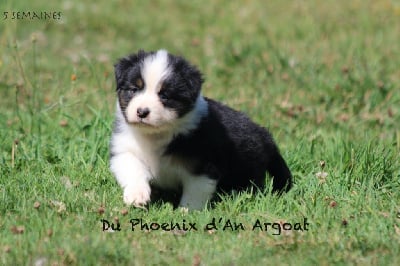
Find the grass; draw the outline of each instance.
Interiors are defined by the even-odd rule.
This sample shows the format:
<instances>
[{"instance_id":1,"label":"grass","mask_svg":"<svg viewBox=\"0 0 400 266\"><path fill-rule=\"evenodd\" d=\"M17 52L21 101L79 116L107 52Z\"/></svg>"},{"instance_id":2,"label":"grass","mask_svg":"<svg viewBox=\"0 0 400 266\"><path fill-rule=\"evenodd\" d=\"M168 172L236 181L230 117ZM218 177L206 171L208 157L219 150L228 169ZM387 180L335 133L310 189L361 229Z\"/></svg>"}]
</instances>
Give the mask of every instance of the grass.
<instances>
[{"instance_id":1,"label":"grass","mask_svg":"<svg viewBox=\"0 0 400 266\"><path fill-rule=\"evenodd\" d=\"M27 3L5 0L0 5L0 11L50 11L61 12L61 19L2 19L0 23L0 156L0 264L9 265L115 265L161 264L166 265L320 264L398 265L400 256L400 73L399 69L400 3L395 1L252 1L244 5L237 2L217 0L205 5L203 1L142 1L132 4L127 1L97 1L91 4L73 0L61 2L38 1ZM118 58L141 48L148 50L163 48L184 56L199 66L206 78L202 94L215 98L249 114L254 120L272 131L294 175L295 187L280 199L265 191L253 197L249 193L227 196L212 209L187 213L173 209L170 204L154 203L148 211L124 207L121 191L108 169L108 144L112 123L115 98L114 91L113 64ZM196 223L197 231L131 230L130 219L141 219L148 223ZM263 223L303 223L305 217L310 226L307 231L285 231L252 229L257 220ZM121 231L102 232L102 219L121 224ZM203 230L214 218L222 221L217 230ZM245 229L230 230L236 223Z\"/></svg>"}]
</instances>

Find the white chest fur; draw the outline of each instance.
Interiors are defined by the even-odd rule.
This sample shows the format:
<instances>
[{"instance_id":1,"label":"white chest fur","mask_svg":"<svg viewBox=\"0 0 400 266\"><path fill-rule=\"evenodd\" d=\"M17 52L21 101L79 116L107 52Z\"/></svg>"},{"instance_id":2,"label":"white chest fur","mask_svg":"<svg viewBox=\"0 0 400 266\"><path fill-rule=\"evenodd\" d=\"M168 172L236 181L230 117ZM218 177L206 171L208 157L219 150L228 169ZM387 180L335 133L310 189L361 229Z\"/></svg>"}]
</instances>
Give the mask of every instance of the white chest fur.
<instances>
[{"instance_id":1,"label":"white chest fur","mask_svg":"<svg viewBox=\"0 0 400 266\"><path fill-rule=\"evenodd\" d=\"M185 162L181 159L171 156L161 156L159 165L158 174L151 182L153 184L161 188L174 189L181 187L186 180L192 178L192 174L188 171L188 167L187 162Z\"/></svg>"},{"instance_id":2,"label":"white chest fur","mask_svg":"<svg viewBox=\"0 0 400 266\"><path fill-rule=\"evenodd\" d=\"M149 202L151 192L150 183L162 189L177 189L182 188L182 196L180 202L180 206L196 209L200 209L204 207L206 202L211 198L216 189L217 181L205 175L194 175L190 173L191 161L173 156L167 156L163 155L165 149L172 139L175 134L188 132L197 126L202 116L207 113L207 106L205 100L199 96L195 109L184 117L180 119L166 131L150 130L132 127L126 123L117 103L117 122L111 143L111 152L110 167L120 185L124 190L124 202L128 204L132 204L136 206L142 206Z\"/></svg>"}]
</instances>

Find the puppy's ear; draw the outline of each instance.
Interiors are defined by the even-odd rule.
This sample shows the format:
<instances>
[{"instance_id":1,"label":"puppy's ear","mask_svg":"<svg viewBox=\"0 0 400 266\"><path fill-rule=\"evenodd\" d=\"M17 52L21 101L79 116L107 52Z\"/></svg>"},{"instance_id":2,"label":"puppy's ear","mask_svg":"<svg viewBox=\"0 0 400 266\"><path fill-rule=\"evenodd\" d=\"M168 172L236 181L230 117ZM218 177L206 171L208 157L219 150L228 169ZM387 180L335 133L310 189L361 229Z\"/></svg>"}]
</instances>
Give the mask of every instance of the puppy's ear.
<instances>
[{"instance_id":1,"label":"puppy's ear","mask_svg":"<svg viewBox=\"0 0 400 266\"><path fill-rule=\"evenodd\" d=\"M139 50L137 54L133 54L123 58L118 61L114 66L115 75L117 87L117 90L121 87L128 71L137 64L141 61L143 61L144 57L146 56L146 52L142 51L144 50Z\"/></svg>"},{"instance_id":2,"label":"puppy's ear","mask_svg":"<svg viewBox=\"0 0 400 266\"><path fill-rule=\"evenodd\" d=\"M118 61L119 62L114 65L115 76L116 82L116 87L117 91L121 86L122 84L126 73L133 65L133 64L128 56L127 58L123 58Z\"/></svg>"},{"instance_id":3,"label":"puppy's ear","mask_svg":"<svg viewBox=\"0 0 400 266\"><path fill-rule=\"evenodd\" d=\"M202 73L193 65L185 61L182 73L184 75L188 88L191 88L185 93L189 93L191 95L190 98L192 99L196 99L200 93L202 85L204 81L202 75Z\"/></svg>"},{"instance_id":4,"label":"puppy's ear","mask_svg":"<svg viewBox=\"0 0 400 266\"><path fill-rule=\"evenodd\" d=\"M189 65L189 66L185 72L186 72L188 85L193 88L194 88L197 93L199 93L201 89L201 87L204 81L202 73L194 66L193 65Z\"/></svg>"},{"instance_id":5,"label":"puppy's ear","mask_svg":"<svg viewBox=\"0 0 400 266\"><path fill-rule=\"evenodd\" d=\"M170 58L170 62L175 66L175 70L182 76L186 83L186 84L190 89L191 93L198 95L200 92L202 84L204 81L202 74L197 68L197 67L189 63L187 60L182 57L176 56L171 56Z\"/></svg>"}]
</instances>

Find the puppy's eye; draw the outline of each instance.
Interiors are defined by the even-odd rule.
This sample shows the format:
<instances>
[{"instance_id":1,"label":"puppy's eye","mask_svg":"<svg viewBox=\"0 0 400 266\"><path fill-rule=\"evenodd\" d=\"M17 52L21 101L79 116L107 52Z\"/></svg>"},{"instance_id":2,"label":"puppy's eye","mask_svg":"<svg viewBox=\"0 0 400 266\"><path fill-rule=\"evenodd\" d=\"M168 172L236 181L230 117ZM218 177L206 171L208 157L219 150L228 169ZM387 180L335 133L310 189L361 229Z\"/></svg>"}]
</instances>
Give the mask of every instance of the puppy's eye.
<instances>
[{"instance_id":1,"label":"puppy's eye","mask_svg":"<svg viewBox=\"0 0 400 266\"><path fill-rule=\"evenodd\" d=\"M161 100L168 100L169 98L166 92L164 91L166 90L162 90L159 92L159 96Z\"/></svg>"},{"instance_id":2,"label":"puppy's eye","mask_svg":"<svg viewBox=\"0 0 400 266\"><path fill-rule=\"evenodd\" d=\"M136 93L141 89L136 86L129 86L127 90L128 92L132 93Z\"/></svg>"}]
</instances>

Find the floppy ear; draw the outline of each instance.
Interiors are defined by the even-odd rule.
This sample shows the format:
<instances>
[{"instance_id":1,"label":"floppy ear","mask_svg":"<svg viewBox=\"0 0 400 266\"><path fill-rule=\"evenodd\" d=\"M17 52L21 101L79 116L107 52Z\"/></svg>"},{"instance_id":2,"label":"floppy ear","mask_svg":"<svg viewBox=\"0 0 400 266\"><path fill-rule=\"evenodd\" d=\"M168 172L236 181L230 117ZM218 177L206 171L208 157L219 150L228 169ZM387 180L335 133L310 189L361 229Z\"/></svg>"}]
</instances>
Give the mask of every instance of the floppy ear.
<instances>
[{"instance_id":1,"label":"floppy ear","mask_svg":"<svg viewBox=\"0 0 400 266\"><path fill-rule=\"evenodd\" d=\"M122 84L125 78L126 74L129 70L129 69L133 67L141 61L143 61L144 57L146 56L146 52L142 51L144 50L139 50L137 54L132 54L126 57L119 59L119 60L114 66L115 75L117 87L116 89L118 90Z\"/></svg>"},{"instance_id":2,"label":"floppy ear","mask_svg":"<svg viewBox=\"0 0 400 266\"><path fill-rule=\"evenodd\" d=\"M192 96L193 99L199 95L201 90L202 85L204 81L202 74L197 68L196 66L192 65L186 61L183 62L184 66L182 69L182 73L186 82L187 86L191 89L189 91Z\"/></svg>"},{"instance_id":3,"label":"floppy ear","mask_svg":"<svg viewBox=\"0 0 400 266\"><path fill-rule=\"evenodd\" d=\"M190 65L190 66L187 70L186 74L188 78L187 79L189 86L195 89L196 93L199 93L201 89L202 85L204 81L202 73L194 66Z\"/></svg>"},{"instance_id":4,"label":"floppy ear","mask_svg":"<svg viewBox=\"0 0 400 266\"><path fill-rule=\"evenodd\" d=\"M127 58L123 58L118 61L119 62L114 65L115 76L116 82L116 89L118 90L122 84L122 83L124 79L125 75L129 68L133 66L133 64L128 56L128 58Z\"/></svg>"},{"instance_id":5,"label":"floppy ear","mask_svg":"<svg viewBox=\"0 0 400 266\"><path fill-rule=\"evenodd\" d=\"M190 92L195 95L197 95L200 93L201 87L204 81L202 73L198 70L196 66L193 65L187 61L183 57L177 56L171 58L170 59L173 63L175 66L177 72L182 76L185 81L187 86L190 88Z\"/></svg>"}]
</instances>

